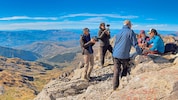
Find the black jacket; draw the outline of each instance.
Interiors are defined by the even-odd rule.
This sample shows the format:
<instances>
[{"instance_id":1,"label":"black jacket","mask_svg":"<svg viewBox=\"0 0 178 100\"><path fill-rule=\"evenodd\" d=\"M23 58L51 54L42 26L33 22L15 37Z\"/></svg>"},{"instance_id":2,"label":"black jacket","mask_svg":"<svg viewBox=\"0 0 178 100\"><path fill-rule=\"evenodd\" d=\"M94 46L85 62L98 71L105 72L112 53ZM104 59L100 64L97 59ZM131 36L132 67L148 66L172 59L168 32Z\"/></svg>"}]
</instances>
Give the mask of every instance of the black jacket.
<instances>
[{"instance_id":1,"label":"black jacket","mask_svg":"<svg viewBox=\"0 0 178 100\"><path fill-rule=\"evenodd\" d=\"M109 40L111 36L109 35L111 34L107 35L107 30L99 30L98 35L98 36L100 39L100 46L106 46L110 45L110 41Z\"/></svg>"}]
</instances>

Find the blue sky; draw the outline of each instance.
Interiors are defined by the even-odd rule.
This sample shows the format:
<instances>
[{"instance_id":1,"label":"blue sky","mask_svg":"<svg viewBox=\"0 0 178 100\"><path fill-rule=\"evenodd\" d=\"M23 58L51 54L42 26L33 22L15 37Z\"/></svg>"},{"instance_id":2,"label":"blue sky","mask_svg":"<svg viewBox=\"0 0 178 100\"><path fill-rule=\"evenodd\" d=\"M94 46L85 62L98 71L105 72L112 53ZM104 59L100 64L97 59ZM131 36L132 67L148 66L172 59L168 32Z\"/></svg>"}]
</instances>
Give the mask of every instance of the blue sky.
<instances>
[{"instance_id":1,"label":"blue sky","mask_svg":"<svg viewBox=\"0 0 178 100\"><path fill-rule=\"evenodd\" d=\"M7 30L30 29L44 29L42 30L51 29L81 29L85 27L89 27L91 29L97 29L100 22L105 22L111 24L111 28L118 29L122 28L122 24L125 19L131 20L133 24L133 29L143 29L147 30L150 28L155 28L159 30L169 30L178 31L178 8L177 3L178 5L178 0L0 0L0 30Z\"/></svg>"}]
</instances>

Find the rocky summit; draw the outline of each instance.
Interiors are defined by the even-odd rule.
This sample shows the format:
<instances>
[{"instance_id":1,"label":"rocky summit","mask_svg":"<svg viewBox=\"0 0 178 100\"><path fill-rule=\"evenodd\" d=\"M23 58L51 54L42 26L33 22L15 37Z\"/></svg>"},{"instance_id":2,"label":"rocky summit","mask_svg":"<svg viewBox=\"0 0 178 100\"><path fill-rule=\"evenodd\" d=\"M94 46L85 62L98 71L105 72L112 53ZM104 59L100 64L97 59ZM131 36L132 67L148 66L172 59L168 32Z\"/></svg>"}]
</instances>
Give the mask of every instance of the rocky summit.
<instances>
[{"instance_id":1,"label":"rocky summit","mask_svg":"<svg viewBox=\"0 0 178 100\"><path fill-rule=\"evenodd\" d=\"M105 66L103 69L99 64L99 54L95 55L95 65L91 74L91 81L87 81L81 80L81 74L83 70L83 64L80 62L79 67L72 71L63 73L58 79L52 80L47 84L34 100L178 100L178 53L169 52L163 55L151 55L145 56L140 54L130 61L130 66L132 67L130 75L127 76L120 79L120 84L117 90L113 91L112 87L113 69L114 65L110 55L112 54L106 53L106 59ZM177 44L177 40L173 37L163 37L165 44L169 43L173 43ZM131 52L134 52L134 49L132 48ZM113 43L114 38L111 42Z\"/></svg>"},{"instance_id":2,"label":"rocky summit","mask_svg":"<svg viewBox=\"0 0 178 100\"><path fill-rule=\"evenodd\" d=\"M134 58L130 62L131 67L132 65L131 74L127 76L120 79L120 83L119 88L114 91L113 91L112 87L113 69L113 63L111 59L106 59L106 64L104 68L99 67L99 61L97 56L95 59L95 65L91 75L92 79L91 81L85 81L80 79L83 68L81 66L81 62L78 68L69 73L64 73L63 77L61 77L55 80L51 80L43 89L37 96L34 100L178 100L178 52L177 54L173 54L167 53L169 54L159 55L147 55L149 56L139 55ZM110 57L105 57L108 58Z\"/></svg>"}]
</instances>

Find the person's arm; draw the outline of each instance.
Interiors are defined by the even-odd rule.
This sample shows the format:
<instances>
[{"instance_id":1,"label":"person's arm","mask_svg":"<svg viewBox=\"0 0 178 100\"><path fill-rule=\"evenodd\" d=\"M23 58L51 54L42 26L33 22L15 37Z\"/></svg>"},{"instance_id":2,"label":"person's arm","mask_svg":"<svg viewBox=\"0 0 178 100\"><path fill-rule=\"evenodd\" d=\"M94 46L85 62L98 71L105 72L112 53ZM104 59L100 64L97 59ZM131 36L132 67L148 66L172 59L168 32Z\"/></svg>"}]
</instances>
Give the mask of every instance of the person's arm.
<instances>
[{"instance_id":1,"label":"person's arm","mask_svg":"<svg viewBox=\"0 0 178 100\"><path fill-rule=\"evenodd\" d=\"M105 33L105 31L101 31L101 29L98 33L98 37L101 39L104 37Z\"/></svg>"},{"instance_id":2,"label":"person's arm","mask_svg":"<svg viewBox=\"0 0 178 100\"><path fill-rule=\"evenodd\" d=\"M151 51L155 51L157 49L159 41L159 37L156 37L153 42L153 45L150 49Z\"/></svg>"},{"instance_id":3,"label":"person's arm","mask_svg":"<svg viewBox=\"0 0 178 100\"><path fill-rule=\"evenodd\" d=\"M147 44L148 46L153 43L153 39L152 39L148 41Z\"/></svg>"},{"instance_id":4,"label":"person's arm","mask_svg":"<svg viewBox=\"0 0 178 100\"><path fill-rule=\"evenodd\" d=\"M80 43L83 48L87 48L88 47L91 45L93 46L95 43L94 44L93 40L89 41L90 42L84 43L83 35L82 37L81 35L80 39Z\"/></svg>"},{"instance_id":5,"label":"person's arm","mask_svg":"<svg viewBox=\"0 0 178 100\"><path fill-rule=\"evenodd\" d=\"M137 37L136 39L136 35L132 30L131 39L132 44L136 50L137 54L142 54L142 51L138 44Z\"/></svg>"}]
</instances>

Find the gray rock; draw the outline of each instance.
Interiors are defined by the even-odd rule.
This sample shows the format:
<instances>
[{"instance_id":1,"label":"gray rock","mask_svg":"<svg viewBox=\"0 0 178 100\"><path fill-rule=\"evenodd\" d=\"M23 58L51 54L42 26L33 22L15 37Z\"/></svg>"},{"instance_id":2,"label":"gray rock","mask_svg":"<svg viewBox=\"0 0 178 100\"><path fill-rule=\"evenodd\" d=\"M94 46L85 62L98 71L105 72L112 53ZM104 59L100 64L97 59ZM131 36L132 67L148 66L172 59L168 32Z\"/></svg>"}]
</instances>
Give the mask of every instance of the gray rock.
<instances>
[{"instance_id":1,"label":"gray rock","mask_svg":"<svg viewBox=\"0 0 178 100\"><path fill-rule=\"evenodd\" d=\"M0 95L4 94L5 91L3 86L0 86Z\"/></svg>"},{"instance_id":2,"label":"gray rock","mask_svg":"<svg viewBox=\"0 0 178 100\"><path fill-rule=\"evenodd\" d=\"M135 57L135 64L138 64L146 62L152 61L152 60L149 56L139 55Z\"/></svg>"},{"instance_id":3,"label":"gray rock","mask_svg":"<svg viewBox=\"0 0 178 100\"><path fill-rule=\"evenodd\" d=\"M79 63L78 69L79 67L79 69L84 67L84 64L81 60Z\"/></svg>"},{"instance_id":4,"label":"gray rock","mask_svg":"<svg viewBox=\"0 0 178 100\"><path fill-rule=\"evenodd\" d=\"M174 62L174 65L178 65L178 57L174 60L173 64Z\"/></svg>"}]
</instances>

